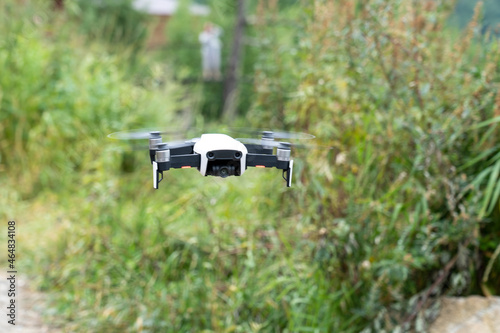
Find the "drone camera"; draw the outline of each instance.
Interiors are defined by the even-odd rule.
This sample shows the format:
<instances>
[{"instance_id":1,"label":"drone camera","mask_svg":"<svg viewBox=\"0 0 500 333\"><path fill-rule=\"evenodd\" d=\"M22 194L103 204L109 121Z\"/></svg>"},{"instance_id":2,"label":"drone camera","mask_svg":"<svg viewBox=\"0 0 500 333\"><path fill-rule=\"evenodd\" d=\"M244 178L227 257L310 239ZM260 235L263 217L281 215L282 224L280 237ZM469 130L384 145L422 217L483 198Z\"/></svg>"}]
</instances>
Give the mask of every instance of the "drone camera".
<instances>
[{"instance_id":1,"label":"drone camera","mask_svg":"<svg viewBox=\"0 0 500 333\"><path fill-rule=\"evenodd\" d=\"M241 159L243 155L241 151L233 150L216 150L214 151L209 151L206 155L208 160L207 163L206 175L217 176L224 178L231 176L237 176L241 175Z\"/></svg>"},{"instance_id":2,"label":"drone camera","mask_svg":"<svg viewBox=\"0 0 500 333\"><path fill-rule=\"evenodd\" d=\"M229 160L224 161L218 161L211 163L210 161L207 166L206 175L217 176L224 178L231 176L239 176L240 174L239 170L240 166L233 161Z\"/></svg>"},{"instance_id":3,"label":"drone camera","mask_svg":"<svg viewBox=\"0 0 500 333\"><path fill-rule=\"evenodd\" d=\"M236 175L236 167L233 165L213 165L209 171L208 170L207 175L218 176L224 178L231 176Z\"/></svg>"}]
</instances>

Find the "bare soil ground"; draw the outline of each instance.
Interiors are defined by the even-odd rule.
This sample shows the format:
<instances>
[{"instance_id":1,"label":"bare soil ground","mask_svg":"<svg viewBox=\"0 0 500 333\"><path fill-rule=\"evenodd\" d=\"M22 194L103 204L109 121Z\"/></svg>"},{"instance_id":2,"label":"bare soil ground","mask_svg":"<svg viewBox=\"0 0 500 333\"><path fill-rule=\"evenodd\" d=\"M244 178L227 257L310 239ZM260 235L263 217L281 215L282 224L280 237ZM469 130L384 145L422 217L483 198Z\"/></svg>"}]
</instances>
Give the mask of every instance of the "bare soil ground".
<instances>
[{"instance_id":1,"label":"bare soil ground","mask_svg":"<svg viewBox=\"0 0 500 333\"><path fill-rule=\"evenodd\" d=\"M26 278L20 277L16 274L16 288L15 297L9 297L8 294L10 283L7 279L9 275L5 272L0 275L0 332L5 333L58 333L62 330L50 326L42 320L42 313L46 306L45 298L43 294L33 290L29 286ZM10 319L7 315L8 311L7 306L9 306L11 299L15 299L15 326L8 323Z\"/></svg>"}]
</instances>

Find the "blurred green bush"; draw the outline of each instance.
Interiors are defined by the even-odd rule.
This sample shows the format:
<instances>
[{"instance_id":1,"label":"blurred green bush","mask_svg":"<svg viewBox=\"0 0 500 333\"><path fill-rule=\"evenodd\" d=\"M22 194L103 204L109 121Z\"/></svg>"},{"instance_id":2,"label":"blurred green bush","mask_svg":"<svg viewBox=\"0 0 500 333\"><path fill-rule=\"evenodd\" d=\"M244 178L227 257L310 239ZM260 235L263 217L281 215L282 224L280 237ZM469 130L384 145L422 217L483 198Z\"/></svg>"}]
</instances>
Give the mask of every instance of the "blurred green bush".
<instances>
[{"instance_id":1,"label":"blurred green bush","mask_svg":"<svg viewBox=\"0 0 500 333\"><path fill-rule=\"evenodd\" d=\"M80 32L90 40L98 40L106 43L111 46L111 50L123 51L123 49L132 50L133 54L139 52L145 44L148 34L148 15L132 9L131 0L112 0L102 1L72 0L67 5L68 11L78 23Z\"/></svg>"},{"instance_id":2,"label":"blurred green bush","mask_svg":"<svg viewBox=\"0 0 500 333\"><path fill-rule=\"evenodd\" d=\"M328 293L346 288L356 295L348 299L332 300L320 307L338 306L339 325L333 331L360 331L366 319L371 322L364 331L423 329L435 312L423 310L430 300L441 294L462 295L472 293L496 294L500 293L498 257L493 254L500 244L499 207L500 184L498 180L500 164L498 138L499 107L498 84L499 42L483 42L478 23L480 6L466 30L459 36L445 24L452 7L447 1L402 2L398 1L375 1L361 2L345 0L334 2L317 1L308 6L300 29L295 29L294 42L267 54L264 63L279 64L262 68L258 74L266 84L259 87L259 101L252 115L268 122L314 133L323 144L334 146L333 152L320 151L308 152L308 163L298 178L302 180L300 190L294 192L305 220L315 225L319 239L311 253L325 279L329 279ZM313 303L302 308L297 319L302 324L318 313L317 305ZM272 36L272 29L262 28L262 36ZM488 263L494 267L491 272L485 273ZM329 320L327 313L317 321ZM289 70L278 71L278 65ZM267 109L279 110L270 114Z\"/></svg>"},{"instance_id":3,"label":"blurred green bush","mask_svg":"<svg viewBox=\"0 0 500 333\"><path fill-rule=\"evenodd\" d=\"M0 148L0 164L12 176L20 181L20 190L26 194L36 194L41 188L55 190L73 183L80 173L91 173L95 171L96 156L103 153L102 146L106 134L117 130L142 124L167 124L174 110L179 106L176 102L180 91L176 84L165 84L159 87L157 77L166 74L159 68L151 67L149 75L144 77L140 86L134 84L134 78L129 75L128 56L111 55L99 44L88 45L76 34L67 33L67 28L75 28L47 6L34 7L18 5L8 2L2 5L0 31L3 37L0 41L0 65L2 72L0 79L0 136L2 144ZM10 19L18 16L19 20Z\"/></svg>"}]
</instances>

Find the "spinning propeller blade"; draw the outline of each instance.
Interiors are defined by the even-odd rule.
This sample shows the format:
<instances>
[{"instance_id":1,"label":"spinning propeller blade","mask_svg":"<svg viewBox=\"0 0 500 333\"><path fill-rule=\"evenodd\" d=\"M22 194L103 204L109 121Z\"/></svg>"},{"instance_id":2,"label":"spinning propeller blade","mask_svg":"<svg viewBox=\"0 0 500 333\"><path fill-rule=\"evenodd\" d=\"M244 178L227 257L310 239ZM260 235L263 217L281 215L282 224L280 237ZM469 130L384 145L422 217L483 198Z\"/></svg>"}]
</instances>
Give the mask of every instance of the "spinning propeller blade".
<instances>
[{"instance_id":1,"label":"spinning propeller blade","mask_svg":"<svg viewBox=\"0 0 500 333\"><path fill-rule=\"evenodd\" d=\"M276 131L264 129L240 128L233 128L229 129L230 132L246 134L254 136L261 136L275 139L296 140L312 139L316 136L306 133L298 132Z\"/></svg>"},{"instance_id":2,"label":"spinning propeller blade","mask_svg":"<svg viewBox=\"0 0 500 333\"><path fill-rule=\"evenodd\" d=\"M150 149L149 145L145 144L121 144L111 148L111 150L116 151L145 151ZM191 147L196 140L194 139L192 140L162 142L167 144L169 149L174 149L186 147Z\"/></svg>"},{"instance_id":3,"label":"spinning propeller blade","mask_svg":"<svg viewBox=\"0 0 500 333\"><path fill-rule=\"evenodd\" d=\"M188 131L193 129L178 129L180 128L172 129L144 128L140 129L130 130L116 132L108 135L108 137L112 139L123 140L132 140L149 139L155 137L155 135L167 136L185 136Z\"/></svg>"},{"instance_id":4,"label":"spinning propeller blade","mask_svg":"<svg viewBox=\"0 0 500 333\"><path fill-rule=\"evenodd\" d=\"M278 141L264 140L260 139L246 138L237 138L235 139L245 144L251 144L264 146L269 147L275 147L277 148L282 146L282 143ZM318 149L329 149L327 150L333 149L333 147L327 146L323 146L311 144L301 144L289 143L285 143L283 144L289 145L295 148Z\"/></svg>"}]
</instances>

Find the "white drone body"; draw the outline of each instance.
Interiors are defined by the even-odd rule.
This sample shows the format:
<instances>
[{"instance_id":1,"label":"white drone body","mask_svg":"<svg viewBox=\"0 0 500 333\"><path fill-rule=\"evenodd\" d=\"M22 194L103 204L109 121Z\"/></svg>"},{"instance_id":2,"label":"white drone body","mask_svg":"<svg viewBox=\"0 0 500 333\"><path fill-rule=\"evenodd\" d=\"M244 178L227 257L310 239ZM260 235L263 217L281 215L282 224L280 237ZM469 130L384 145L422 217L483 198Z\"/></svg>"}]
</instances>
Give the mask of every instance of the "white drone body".
<instances>
[{"instance_id":1,"label":"white drone body","mask_svg":"<svg viewBox=\"0 0 500 333\"><path fill-rule=\"evenodd\" d=\"M242 175L246 169L246 158L248 151L245 145L229 136L224 134L203 134L199 140L194 144L193 151L200 155L200 163L199 172L204 176L217 171L212 171L209 166L216 167L216 164L223 164L221 163L217 163L216 160L220 160L220 157L226 157L224 164L228 163L227 161L232 159L237 175ZM218 173L222 178L225 174L227 166L219 165Z\"/></svg>"},{"instance_id":2,"label":"white drone body","mask_svg":"<svg viewBox=\"0 0 500 333\"><path fill-rule=\"evenodd\" d=\"M283 132L261 131L262 139L245 138L236 139L224 134L203 134L198 138L180 142L163 142L161 135L165 132L137 130L139 131L132 131L116 132L108 136L117 139L149 139L149 155L153 170L153 185L156 190L163 179L163 173L172 169L185 169L196 168L204 176L213 176L225 178L229 176L241 176L248 167L265 168L275 168L282 171L282 177L286 182L287 188L291 186L293 166L293 161L291 157L291 144L287 142L278 142L273 140L279 137L283 138L292 137L313 138L314 136L302 133L289 133Z\"/></svg>"}]
</instances>

